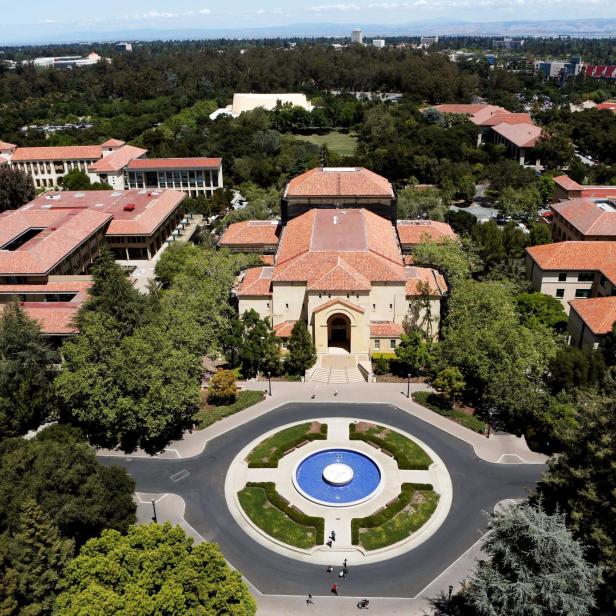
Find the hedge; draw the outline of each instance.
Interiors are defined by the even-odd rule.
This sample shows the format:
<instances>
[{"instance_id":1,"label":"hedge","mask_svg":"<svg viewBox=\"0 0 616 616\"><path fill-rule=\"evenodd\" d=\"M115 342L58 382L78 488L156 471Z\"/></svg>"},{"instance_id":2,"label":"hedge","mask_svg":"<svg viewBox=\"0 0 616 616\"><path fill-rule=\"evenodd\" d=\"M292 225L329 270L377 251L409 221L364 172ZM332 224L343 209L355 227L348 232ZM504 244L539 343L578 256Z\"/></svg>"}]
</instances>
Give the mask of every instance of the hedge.
<instances>
[{"instance_id":1,"label":"hedge","mask_svg":"<svg viewBox=\"0 0 616 616\"><path fill-rule=\"evenodd\" d=\"M392 518L405 508L410 502L415 491L432 491L434 487L430 484L424 484L404 483L401 487L401 492L396 501L384 509L370 516L363 518L353 518L351 523L352 541L352 545L359 545L359 533L361 528L374 528L380 526Z\"/></svg>"},{"instance_id":2,"label":"hedge","mask_svg":"<svg viewBox=\"0 0 616 616\"><path fill-rule=\"evenodd\" d=\"M327 436L327 424L321 424L320 432L316 433L306 433L282 444L277 450L270 455L268 463L254 462L248 462L248 468L276 468L280 459L284 456L287 451L296 447L305 441L322 440L326 440Z\"/></svg>"},{"instance_id":3,"label":"hedge","mask_svg":"<svg viewBox=\"0 0 616 616\"><path fill-rule=\"evenodd\" d=\"M372 443L391 455L396 461L400 470L428 470L431 464L415 464L406 456L398 450L394 451L390 443L379 437L365 432L360 433L356 432L356 425L352 423L349 427L349 440L360 440Z\"/></svg>"},{"instance_id":4,"label":"hedge","mask_svg":"<svg viewBox=\"0 0 616 616\"><path fill-rule=\"evenodd\" d=\"M325 525L324 518L309 516L293 506L277 492L274 482L247 482L245 487L250 488L252 487L261 488L265 491L267 497L271 504L285 513L290 519L298 524L305 526L311 526L315 528L315 536L316 545L322 545L324 541Z\"/></svg>"}]
</instances>

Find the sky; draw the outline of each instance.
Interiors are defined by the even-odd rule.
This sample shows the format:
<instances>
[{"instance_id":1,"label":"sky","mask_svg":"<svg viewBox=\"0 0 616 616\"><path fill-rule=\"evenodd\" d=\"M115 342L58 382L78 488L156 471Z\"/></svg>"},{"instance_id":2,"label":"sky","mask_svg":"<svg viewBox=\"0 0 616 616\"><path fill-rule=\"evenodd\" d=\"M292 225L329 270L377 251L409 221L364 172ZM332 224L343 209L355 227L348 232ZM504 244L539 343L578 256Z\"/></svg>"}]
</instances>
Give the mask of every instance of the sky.
<instances>
[{"instance_id":1,"label":"sky","mask_svg":"<svg viewBox=\"0 0 616 616\"><path fill-rule=\"evenodd\" d=\"M226 2L201 0L107 0L103 2L87 2L71 0L24 0L20 2L0 0L0 46L3 39L15 38L16 33L31 34L42 32L99 31L143 29L222 28L244 28L306 23L343 23L352 26L358 24L393 24L422 22L434 20L481 22L616 17L616 0L475 0L230 0Z\"/></svg>"}]
</instances>

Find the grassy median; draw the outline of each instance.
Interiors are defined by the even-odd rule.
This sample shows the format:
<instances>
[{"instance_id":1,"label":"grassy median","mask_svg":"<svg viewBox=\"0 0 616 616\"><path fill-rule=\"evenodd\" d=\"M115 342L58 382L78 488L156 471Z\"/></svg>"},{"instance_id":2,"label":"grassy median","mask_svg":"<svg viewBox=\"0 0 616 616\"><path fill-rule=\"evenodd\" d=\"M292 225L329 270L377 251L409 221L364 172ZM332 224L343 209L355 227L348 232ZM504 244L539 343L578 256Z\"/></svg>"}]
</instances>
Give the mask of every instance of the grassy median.
<instances>
[{"instance_id":1,"label":"grassy median","mask_svg":"<svg viewBox=\"0 0 616 616\"><path fill-rule=\"evenodd\" d=\"M194 415L194 419L197 429L203 429L216 422L230 415L234 414L262 401L265 399L265 393L261 391L245 390L238 393L235 402L229 405L214 406L207 403L207 389L202 394L199 411Z\"/></svg>"}]
</instances>

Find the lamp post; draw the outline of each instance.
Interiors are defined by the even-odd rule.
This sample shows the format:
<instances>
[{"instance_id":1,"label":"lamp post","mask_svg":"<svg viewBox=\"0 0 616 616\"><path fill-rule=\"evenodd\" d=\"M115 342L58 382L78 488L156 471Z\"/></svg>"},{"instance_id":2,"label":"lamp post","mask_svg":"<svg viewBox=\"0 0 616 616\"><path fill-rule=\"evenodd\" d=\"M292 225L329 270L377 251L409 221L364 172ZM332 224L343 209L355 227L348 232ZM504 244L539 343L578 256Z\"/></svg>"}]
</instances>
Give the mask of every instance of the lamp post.
<instances>
[{"instance_id":1,"label":"lamp post","mask_svg":"<svg viewBox=\"0 0 616 616\"><path fill-rule=\"evenodd\" d=\"M407 399L410 399L410 383L411 375L409 372L407 375Z\"/></svg>"},{"instance_id":2,"label":"lamp post","mask_svg":"<svg viewBox=\"0 0 616 616\"><path fill-rule=\"evenodd\" d=\"M447 610L448 615L452 616L451 615L451 599L453 590L453 586L449 584L448 591Z\"/></svg>"},{"instance_id":3,"label":"lamp post","mask_svg":"<svg viewBox=\"0 0 616 616\"><path fill-rule=\"evenodd\" d=\"M272 396L271 381L271 371L269 370L267 371L268 381L268 392L270 397Z\"/></svg>"},{"instance_id":4,"label":"lamp post","mask_svg":"<svg viewBox=\"0 0 616 616\"><path fill-rule=\"evenodd\" d=\"M155 500L152 500L151 503L152 503L153 511L153 515L152 519L156 524L157 522L157 515L156 511Z\"/></svg>"},{"instance_id":5,"label":"lamp post","mask_svg":"<svg viewBox=\"0 0 616 616\"><path fill-rule=\"evenodd\" d=\"M493 409L489 409L488 412L487 432L487 438L490 438L491 432L491 426L493 413Z\"/></svg>"}]
</instances>

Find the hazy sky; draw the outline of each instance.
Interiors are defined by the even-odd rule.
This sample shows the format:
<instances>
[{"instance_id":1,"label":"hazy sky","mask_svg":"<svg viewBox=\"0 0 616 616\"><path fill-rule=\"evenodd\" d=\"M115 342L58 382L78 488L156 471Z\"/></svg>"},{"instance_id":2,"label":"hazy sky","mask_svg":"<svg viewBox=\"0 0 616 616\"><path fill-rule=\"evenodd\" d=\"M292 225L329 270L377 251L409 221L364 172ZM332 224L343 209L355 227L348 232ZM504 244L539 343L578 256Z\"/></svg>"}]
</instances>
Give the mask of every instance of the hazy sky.
<instances>
[{"instance_id":1,"label":"hazy sky","mask_svg":"<svg viewBox=\"0 0 616 616\"><path fill-rule=\"evenodd\" d=\"M24 26L38 31L105 30L144 28L239 28L313 22L336 22L348 24L387 24L419 22L433 19L483 22L490 21L616 17L616 0L474 0L235 0L210 2L194 0L107 0L103 2L89 2L70 0L24 0L20 2L0 0L0 45L4 34L14 36L18 30L25 34Z\"/></svg>"}]
</instances>

